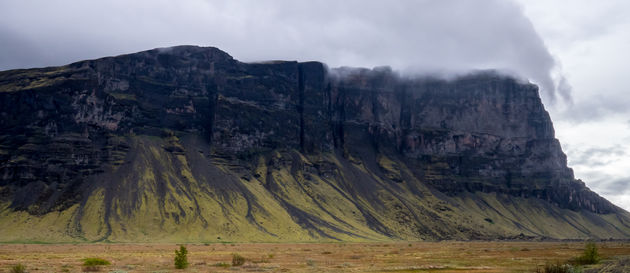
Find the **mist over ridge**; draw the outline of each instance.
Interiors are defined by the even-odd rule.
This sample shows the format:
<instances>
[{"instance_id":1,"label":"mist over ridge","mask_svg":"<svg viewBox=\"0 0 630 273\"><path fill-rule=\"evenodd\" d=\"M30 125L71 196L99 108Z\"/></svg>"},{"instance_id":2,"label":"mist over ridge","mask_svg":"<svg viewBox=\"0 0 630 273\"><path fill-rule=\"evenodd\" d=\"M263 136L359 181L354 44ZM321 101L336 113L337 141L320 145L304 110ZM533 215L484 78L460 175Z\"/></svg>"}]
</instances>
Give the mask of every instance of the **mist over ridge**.
<instances>
[{"instance_id":1,"label":"mist over ridge","mask_svg":"<svg viewBox=\"0 0 630 273\"><path fill-rule=\"evenodd\" d=\"M59 65L73 61L142 50L148 48L181 44L212 45L227 51L237 59L248 62L279 59L306 61L310 60L321 61L332 67L346 66L371 67L387 65L405 75L429 74L450 76L466 73L471 70L493 69L510 72L540 85L544 101L553 103L558 95L565 99L570 99L570 90L556 71L555 61L519 5L511 1L488 0L474 1L392 1L382 2L353 0L340 2L334 1L320 1L298 2L285 0L271 1L199 1L180 5L167 1L117 1L90 3L63 1L67 5L42 1L20 2L3 2L0 6L5 13L1 20L0 37L6 49L0 55L0 69L23 68L36 66ZM47 24L34 23L19 15L28 10Z\"/></svg>"}]
</instances>

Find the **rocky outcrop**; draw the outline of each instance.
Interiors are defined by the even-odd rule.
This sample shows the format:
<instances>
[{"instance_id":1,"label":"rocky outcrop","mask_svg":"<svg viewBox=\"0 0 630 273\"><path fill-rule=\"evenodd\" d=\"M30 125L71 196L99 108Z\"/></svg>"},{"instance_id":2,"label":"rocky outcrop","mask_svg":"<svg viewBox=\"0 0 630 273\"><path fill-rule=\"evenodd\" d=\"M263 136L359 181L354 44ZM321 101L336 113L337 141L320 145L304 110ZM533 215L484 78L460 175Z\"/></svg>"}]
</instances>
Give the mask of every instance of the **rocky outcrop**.
<instances>
[{"instance_id":1,"label":"rocky outcrop","mask_svg":"<svg viewBox=\"0 0 630 273\"><path fill-rule=\"evenodd\" d=\"M74 233L85 235L85 219L96 219L105 239L116 233L114 226L135 217L153 197L159 206L172 201L176 212L161 207L155 216L181 224L185 218L209 230L233 230L225 226L210 228L202 205L208 200L215 200L228 220L236 216L228 213L237 195L247 201L246 221L264 234L274 234L273 229L257 222L256 209L268 217L278 210L313 237L334 233L359 238L393 237L408 238L472 238L510 236L511 228L479 232L476 220L455 223L445 218L467 214L461 197L492 194L541 202L547 210L565 209L590 215L627 214L576 180L554 135L552 123L540 100L536 86L487 70L450 80L402 77L385 67L372 69L340 68L330 70L320 62L290 62L242 63L216 48L181 46L75 63L60 67L0 72L0 198L5 203L6 217L25 210L32 218L70 210L74 215L67 220ZM321 202L335 195L355 207L356 225L345 220L348 212L334 212ZM100 201L96 216L82 216ZM576 228L583 236L596 236L593 230ZM544 230L534 232L530 229L528 234L547 236ZM251 189L253 183L259 183L264 189ZM239 219L225 222L239 227ZM428 227L424 217L436 223ZM260 203L264 198L276 205ZM315 206L323 215L308 209ZM148 180L151 186L141 186Z\"/></svg>"},{"instance_id":2,"label":"rocky outcrop","mask_svg":"<svg viewBox=\"0 0 630 273\"><path fill-rule=\"evenodd\" d=\"M381 150L393 150L405 156L416 176L444 193L453 194L464 191L500 192L516 196L539 198L556 204L563 208L584 209L600 213L608 213L618 211L615 206L587 189L583 182L575 180L572 170L567 167L567 159L555 137L551 120L544 108L535 85L526 83L488 71L471 74L452 81L432 79L402 79L387 69L363 70L342 70L336 75L344 75L333 80L333 108L344 112L338 113L340 130L353 130L354 140L344 143L350 149L369 143Z\"/></svg>"}]
</instances>

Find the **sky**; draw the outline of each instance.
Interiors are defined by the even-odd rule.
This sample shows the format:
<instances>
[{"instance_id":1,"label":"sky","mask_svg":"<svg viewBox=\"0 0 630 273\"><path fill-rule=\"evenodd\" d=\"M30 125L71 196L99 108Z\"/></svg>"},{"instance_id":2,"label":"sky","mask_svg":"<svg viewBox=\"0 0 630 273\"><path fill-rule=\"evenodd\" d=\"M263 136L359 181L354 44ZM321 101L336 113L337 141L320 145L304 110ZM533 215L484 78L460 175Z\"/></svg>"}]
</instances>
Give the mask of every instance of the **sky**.
<instances>
[{"instance_id":1,"label":"sky","mask_svg":"<svg viewBox=\"0 0 630 273\"><path fill-rule=\"evenodd\" d=\"M572 88L571 102L567 104L546 105L553 120L556 133L568 158L569 166L574 169L576 177L581 179L592 189L614 203L630 211L630 129L630 77L626 76L630 68L630 30L630 1L604 0L572 0L560 1L538 0L519 0L525 14L531 21L550 52L556 61L556 65Z\"/></svg>"},{"instance_id":2,"label":"sky","mask_svg":"<svg viewBox=\"0 0 630 273\"><path fill-rule=\"evenodd\" d=\"M177 1L173 0L100 1L64 0L2 0L0 4L0 70L60 65L82 60L135 52L160 47L186 44L219 47L240 61L284 60L323 61L331 67L344 66L370 67L388 65L404 73L438 73L452 75L475 69L498 69L538 84L545 107L550 113L559 139L577 178L584 180L590 188L626 210L630 210L630 174L625 171L630 165L630 100L625 94L630 86L629 68L630 18L630 0L415 0L368 1L364 0L319 0L305 1L283 0L236 0L232 1L202 0Z\"/></svg>"}]
</instances>

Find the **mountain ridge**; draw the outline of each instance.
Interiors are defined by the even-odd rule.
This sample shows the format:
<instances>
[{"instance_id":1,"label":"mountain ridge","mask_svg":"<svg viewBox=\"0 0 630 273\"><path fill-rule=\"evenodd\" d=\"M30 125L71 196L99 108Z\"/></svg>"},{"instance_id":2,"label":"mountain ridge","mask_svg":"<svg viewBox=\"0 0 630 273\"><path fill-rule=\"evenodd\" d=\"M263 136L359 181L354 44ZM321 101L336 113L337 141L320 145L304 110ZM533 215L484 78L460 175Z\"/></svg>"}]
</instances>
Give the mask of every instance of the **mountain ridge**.
<instances>
[{"instance_id":1,"label":"mountain ridge","mask_svg":"<svg viewBox=\"0 0 630 273\"><path fill-rule=\"evenodd\" d=\"M536 86L488 71L452 79L403 79L387 68L330 70L320 62L277 61L262 63L241 63L217 48L176 46L40 69L0 71L0 129L0 227L6 231L0 240L81 241L265 241L490 239L529 236L556 238L630 238L630 215L588 189L569 169Z\"/></svg>"}]
</instances>

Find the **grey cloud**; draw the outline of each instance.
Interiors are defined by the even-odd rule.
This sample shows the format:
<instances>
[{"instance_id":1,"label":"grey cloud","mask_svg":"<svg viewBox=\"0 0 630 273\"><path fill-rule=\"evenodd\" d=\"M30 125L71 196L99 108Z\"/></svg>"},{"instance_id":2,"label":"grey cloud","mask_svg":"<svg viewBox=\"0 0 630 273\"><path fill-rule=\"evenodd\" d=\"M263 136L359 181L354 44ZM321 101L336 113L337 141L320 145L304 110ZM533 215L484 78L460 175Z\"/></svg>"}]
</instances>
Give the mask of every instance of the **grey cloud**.
<instances>
[{"instance_id":1,"label":"grey cloud","mask_svg":"<svg viewBox=\"0 0 630 273\"><path fill-rule=\"evenodd\" d=\"M21 36L17 33L0 25L0 65L6 68L29 67L35 67L35 66L52 62L47 57L42 54L38 48L34 47L32 42Z\"/></svg>"},{"instance_id":2,"label":"grey cloud","mask_svg":"<svg viewBox=\"0 0 630 273\"><path fill-rule=\"evenodd\" d=\"M630 176L626 177L614 177L604 172L598 171L587 171L582 174L590 178L585 181L585 182L589 188L598 193L613 203L626 209L630 208Z\"/></svg>"},{"instance_id":3,"label":"grey cloud","mask_svg":"<svg viewBox=\"0 0 630 273\"><path fill-rule=\"evenodd\" d=\"M584 100L578 103L571 104L571 106L558 114L561 119L571 122L578 123L588 121L598 121L612 114L629 114L630 112L629 104L630 106L630 97L624 96L603 95L607 93L602 91L603 92L597 92L602 95L590 97L588 100Z\"/></svg>"},{"instance_id":4,"label":"grey cloud","mask_svg":"<svg viewBox=\"0 0 630 273\"><path fill-rule=\"evenodd\" d=\"M27 39L20 40L2 31L0 40L23 46L10 55L11 61L5 61L9 53L0 54L0 69L34 66L59 65L72 61L180 44L193 44L219 47L243 61L254 61L274 59L321 60L333 67L344 65L371 67L385 64L408 73L435 71L449 73L462 73L471 69L495 69L512 71L539 84L547 101L554 102L556 87L551 75L555 62L519 5L511 1L497 0L464 1L458 0L431 1L427 0L411 1L400 0L382 1L349 0L341 1L244 0L240 1L194 0L183 3L163 0L114 1L28 1L8 0L0 2L0 24ZM561 97L568 98L570 90L565 82L560 82L559 89ZM47 58L32 57L42 55L51 57Z\"/></svg>"},{"instance_id":5,"label":"grey cloud","mask_svg":"<svg viewBox=\"0 0 630 273\"><path fill-rule=\"evenodd\" d=\"M630 194L630 177L614 178L604 174L599 174L599 179L594 180L589 183L596 191L601 193L605 195L623 195Z\"/></svg>"},{"instance_id":6,"label":"grey cloud","mask_svg":"<svg viewBox=\"0 0 630 273\"><path fill-rule=\"evenodd\" d=\"M553 21L559 25L555 26L549 26L549 28L554 30L552 37L559 41L563 41L569 43L575 43L580 41L593 40L609 34L616 28L626 23L628 7L630 9L630 2L621 0L598 1L584 0L573 0L572 4L574 8L559 20ZM547 0L548 8L554 8L558 4Z\"/></svg>"},{"instance_id":7,"label":"grey cloud","mask_svg":"<svg viewBox=\"0 0 630 273\"><path fill-rule=\"evenodd\" d=\"M565 102L567 102L567 105L572 106L573 106L573 102L571 94L572 92L572 87L564 75L560 74L557 83L556 91Z\"/></svg>"},{"instance_id":8,"label":"grey cloud","mask_svg":"<svg viewBox=\"0 0 630 273\"><path fill-rule=\"evenodd\" d=\"M614 178L602 173L598 173L594 176L600 178L593 181L588 181L586 182L589 187L596 192L599 193L614 204L621 207L626 209L630 208L630 177Z\"/></svg>"},{"instance_id":9,"label":"grey cloud","mask_svg":"<svg viewBox=\"0 0 630 273\"><path fill-rule=\"evenodd\" d=\"M572 147L566 150L569 158L570 158L569 163L572 166L579 166L581 165L590 167L594 167L603 166L614 162L617 158L622 157L627 155L626 148L620 145L615 145L608 147L590 147L586 149L575 149Z\"/></svg>"},{"instance_id":10,"label":"grey cloud","mask_svg":"<svg viewBox=\"0 0 630 273\"><path fill-rule=\"evenodd\" d=\"M630 193L630 177L623 177L625 178L620 178L613 180L609 183L607 185L606 189L608 193L613 194L625 194Z\"/></svg>"}]
</instances>

